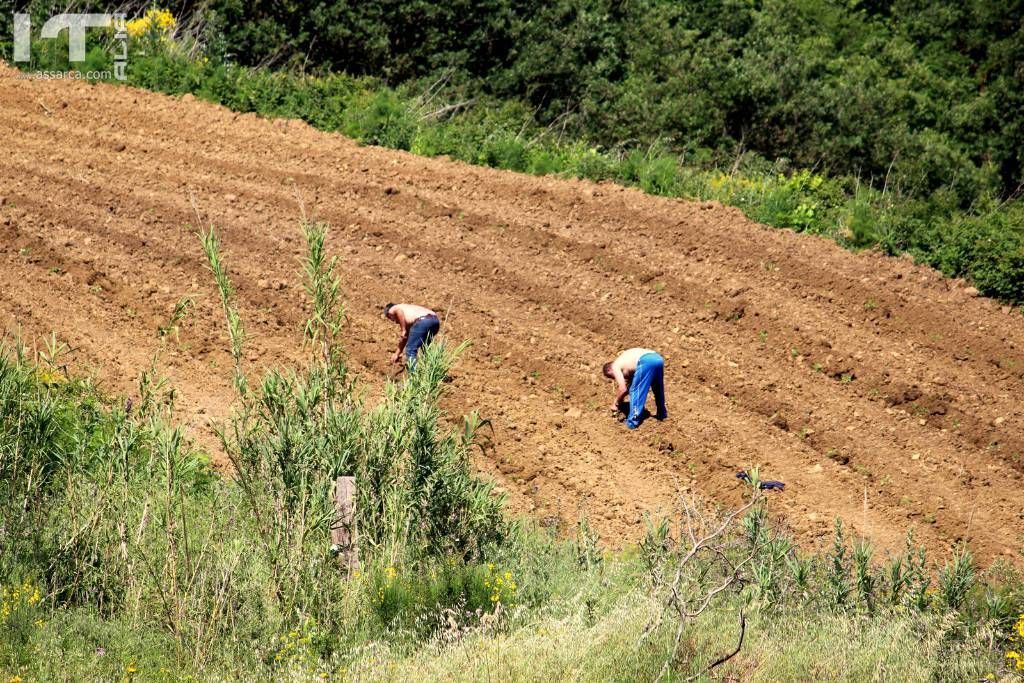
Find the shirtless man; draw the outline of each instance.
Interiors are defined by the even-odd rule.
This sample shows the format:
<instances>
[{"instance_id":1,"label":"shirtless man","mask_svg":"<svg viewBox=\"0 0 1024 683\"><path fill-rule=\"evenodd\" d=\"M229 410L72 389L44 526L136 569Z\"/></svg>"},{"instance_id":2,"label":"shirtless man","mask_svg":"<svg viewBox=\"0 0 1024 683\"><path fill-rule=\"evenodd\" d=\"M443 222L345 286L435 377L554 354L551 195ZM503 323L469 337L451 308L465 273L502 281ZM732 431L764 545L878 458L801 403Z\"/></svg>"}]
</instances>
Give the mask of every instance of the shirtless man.
<instances>
[{"instance_id":1,"label":"shirtless man","mask_svg":"<svg viewBox=\"0 0 1024 683\"><path fill-rule=\"evenodd\" d=\"M398 344L397 349L391 359L392 363L401 363L403 351L409 368L414 366L417 354L420 348L430 343L439 330L440 322L435 312L428 308L413 304L399 304L389 303L384 308L384 317L400 325L402 331Z\"/></svg>"},{"instance_id":2,"label":"shirtless man","mask_svg":"<svg viewBox=\"0 0 1024 683\"><path fill-rule=\"evenodd\" d=\"M631 429L636 429L639 425L649 390L653 388L657 408L656 419L662 420L667 417L663 381L664 359L654 350L643 348L633 348L623 351L614 361L604 364L603 373L605 377L615 380L617 393L612 409L615 413L622 409L622 404L626 396L629 395L629 411L625 423Z\"/></svg>"}]
</instances>

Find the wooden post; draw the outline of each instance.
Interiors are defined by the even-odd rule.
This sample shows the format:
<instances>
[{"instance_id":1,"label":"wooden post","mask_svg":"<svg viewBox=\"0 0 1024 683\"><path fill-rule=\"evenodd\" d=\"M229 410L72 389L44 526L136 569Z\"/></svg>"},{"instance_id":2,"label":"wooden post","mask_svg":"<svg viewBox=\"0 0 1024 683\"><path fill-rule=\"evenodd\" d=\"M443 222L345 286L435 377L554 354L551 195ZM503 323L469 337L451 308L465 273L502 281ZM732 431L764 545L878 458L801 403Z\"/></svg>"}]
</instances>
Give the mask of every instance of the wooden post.
<instances>
[{"instance_id":1,"label":"wooden post","mask_svg":"<svg viewBox=\"0 0 1024 683\"><path fill-rule=\"evenodd\" d=\"M350 476L343 476L336 479L333 496L332 496L335 512L335 516L331 526L331 550L337 554L340 566L349 575L358 568L358 556L356 540L355 515L356 493L355 478Z\"/></svg>"}]
</instances>

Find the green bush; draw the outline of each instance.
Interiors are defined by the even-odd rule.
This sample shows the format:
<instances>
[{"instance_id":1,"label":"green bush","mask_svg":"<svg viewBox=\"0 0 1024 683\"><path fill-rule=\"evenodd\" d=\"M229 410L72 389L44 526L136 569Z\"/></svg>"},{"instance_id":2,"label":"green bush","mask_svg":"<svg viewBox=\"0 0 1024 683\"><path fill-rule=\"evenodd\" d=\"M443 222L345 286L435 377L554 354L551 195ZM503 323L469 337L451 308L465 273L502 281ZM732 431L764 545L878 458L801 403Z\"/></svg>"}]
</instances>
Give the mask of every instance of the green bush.
<instances>
[{"instance_id":1,"label":"green bush","mask_svg":"<svg viewBox=\"0 0 1024 683\"><path fill-rule=\"evenodd\" d=\"M666 196L678 196L679 166L677 159L666 155L648 156L639 167L638 182L641 189L650 194Z\"/></svg>"},{"instance_id":2,"label":"green bush","mask_svg":"<svg viewBox=\"0 0 1024 683\"><path fill-rule=\"evenodd\" d=\"M923 241L913 243L913 248L920 258L950 276L962 276L970 278L982 292L1012 302L1024 302L1024 209L1018 202L1007 210L994 211L988 215L975 217L961 217L958 221L942 230L933 228L920 231L927 236Z\"/></svg>"},{"instance_id":3,"label":"green bush","mask_svg":"<svg viewBox=\"0 0 1024 683\"><path fill-rule=\"evenodd\" d=\"M502 169L521 172L527 170L528 160L528 151L525 143L516 137L507 133L499 132L486 141L478 159L480 164Z\"/></svg>"},{"instance_id":4,"label":"green bush","mask_svg":"<svg viewBox=\"0 0 1024 683\"><path fill-rule=\"evenodd\" d=\"M408 106L395 92L385 89L375 91L359 92L348 98L342 117L340 131L367 144L386 146L394 149L409 150L414 138L416 127L415 118Z\"/></svg>"}]
</instances>

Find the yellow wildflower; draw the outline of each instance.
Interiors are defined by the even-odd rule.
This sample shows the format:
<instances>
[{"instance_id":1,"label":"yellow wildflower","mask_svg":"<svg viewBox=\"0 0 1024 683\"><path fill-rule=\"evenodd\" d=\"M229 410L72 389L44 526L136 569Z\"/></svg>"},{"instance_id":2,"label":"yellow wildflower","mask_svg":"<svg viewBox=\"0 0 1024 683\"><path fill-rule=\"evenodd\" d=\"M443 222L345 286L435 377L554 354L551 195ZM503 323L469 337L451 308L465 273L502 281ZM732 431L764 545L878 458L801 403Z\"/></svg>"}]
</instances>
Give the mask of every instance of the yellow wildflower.
<instances>
[{"instance_id":1,"label":"yellow wildflower","mask_svg":"<svg viewBox=\"0 0 1024 683\"><path fill-rule=\"evenodd\" d=\"M38 368L36 372L37 378L42 384L50 386L59 384L65 380L62 374L52 369Z\"/></svg>"},{"instance_id":2,"label":"yellow wildflower","mask_svg":"<svg viewBox=\"0 0 1024 683\"><path fill-rule=\"evenodd\" d=\"M165 9L150 8L142 17L127 22L125 27L128 33L131 37L136 38L146 35L152 30L165 35L173 31L177 24L177 21L171 12Z\"/></svg>"}]
</instances>

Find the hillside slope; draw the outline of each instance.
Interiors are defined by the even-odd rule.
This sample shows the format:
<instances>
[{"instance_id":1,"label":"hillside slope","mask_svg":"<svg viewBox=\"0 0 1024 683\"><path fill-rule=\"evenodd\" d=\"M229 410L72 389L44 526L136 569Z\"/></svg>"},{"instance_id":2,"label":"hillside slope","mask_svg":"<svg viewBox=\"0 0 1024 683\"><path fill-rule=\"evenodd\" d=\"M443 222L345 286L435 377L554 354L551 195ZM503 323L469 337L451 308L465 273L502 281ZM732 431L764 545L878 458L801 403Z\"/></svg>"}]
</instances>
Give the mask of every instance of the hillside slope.
<instances>
[{"instance_id":1,"label":"hillside slope","mask_svg":"<svg viewBox=\"0 0 1024 683\"><path fill-rule=\"evenodd\" d=\"M900 547L908 526L935 551L966 538L984 560L1019 554L1024 513L1024 409L1024 318L908 261L847 252L823 239L765 228L722 206L650 197L618 186L517 175L363 146L294 121L266 121L199 102L104 85L22 81L6 68L0 71L0 123L6 143L0 181L0 327L32 340L52 330L74 348L70 363L103 378L111 390L129 393L156 346L155 331L182 295L198 303L165 360L183 411L202 438L209 439L208 419L225 416L231 396L223 319L196 235L192 195L205 218L219 227L249 333L251 368L296 359L304 302L298 274L300 208L333 226L329 247L340 256L350 322L347 345L354 368L372 384L386 377L397 328L379 317L381 304L405 299L445 311L450 336L475 342L457 368L449 407L454 411L476 408L494 423L496 448L479 457L478 469L496 477L518 511L573 523L582 508L608 544L639 537L642 512L670 511L679 492L690 490L727 504L740 500L736 470L760 463L762 475L788 484L772 503L805 542L821 542L837 515L887 549ZM655 346L666 358L670 420L629 432L607 414L612 388L599 377L600 365L625 346Z\"/></svg>"}]
</instances>

